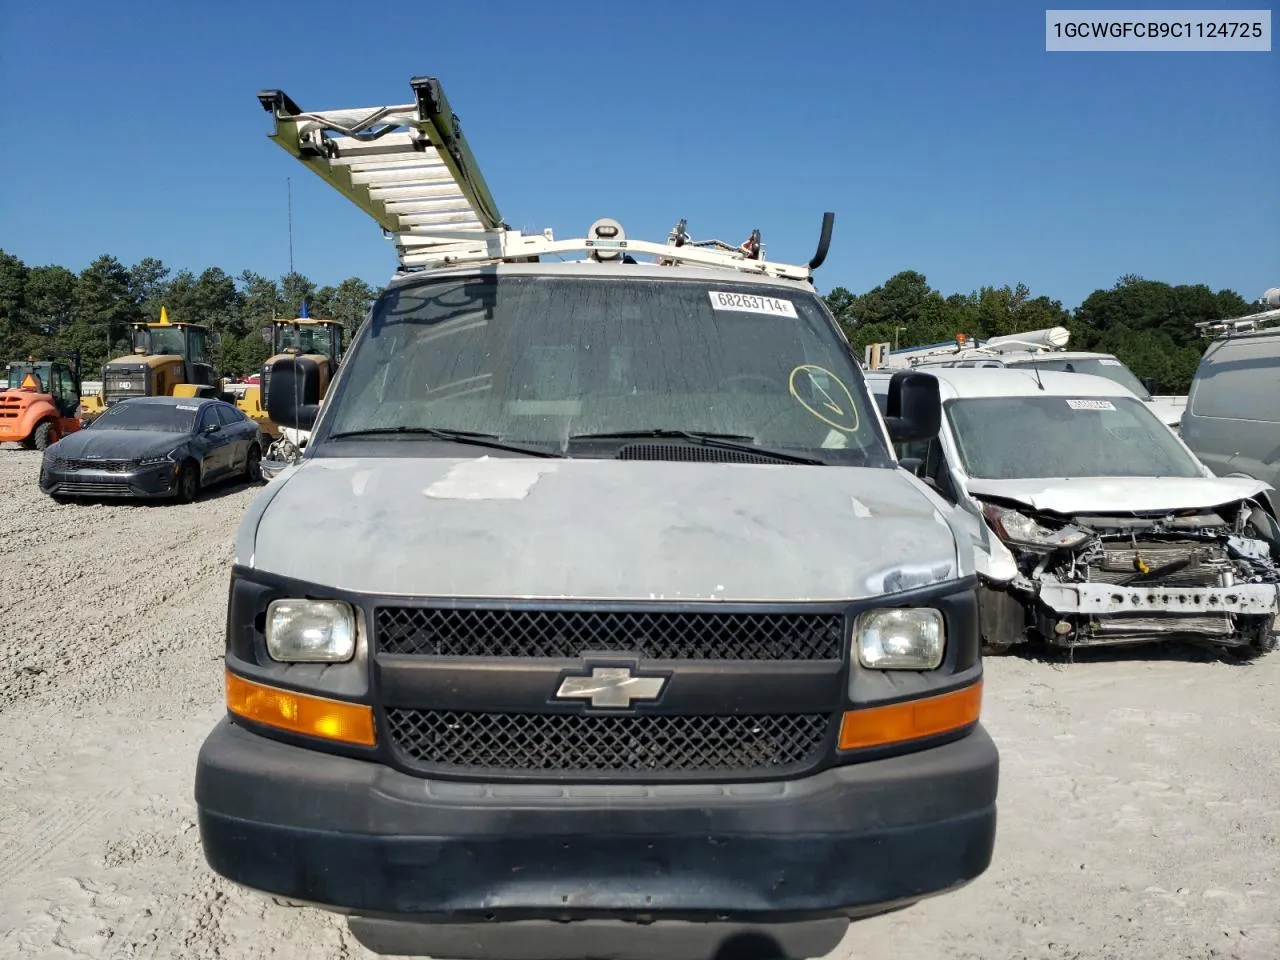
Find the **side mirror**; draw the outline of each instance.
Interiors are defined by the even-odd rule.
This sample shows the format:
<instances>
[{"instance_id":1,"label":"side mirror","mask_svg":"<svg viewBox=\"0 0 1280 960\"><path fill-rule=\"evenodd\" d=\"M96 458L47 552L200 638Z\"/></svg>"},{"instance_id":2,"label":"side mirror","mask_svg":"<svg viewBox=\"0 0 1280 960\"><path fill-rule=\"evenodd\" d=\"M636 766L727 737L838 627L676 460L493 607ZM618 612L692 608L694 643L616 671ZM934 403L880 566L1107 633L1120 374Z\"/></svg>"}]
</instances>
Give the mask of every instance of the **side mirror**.
<instances>
[{"instance_id":1,"label":"side mirror","mask_svg":"<svg viewBox=\"0 0 1280 960\"><path fill-rule=\"evenodd\" d=\"M279 426L311 431L318 416L320 403L305 403L308 395L319 396L318 371L313 363L292 356L279 358L272 366L266 400L266 407L270 419Z\"/></svg>"},{"instance_id":2,"label":"side mirror","mask_svg":"<svg viewBox=\"0 0 1280 960\"><path fill-rule=\"evenodd\" d=\"M221 431L221 425L218 423L212 423L207 425L206 425L202 432L206 435L211 435Z\"/></svg>"},{"instance_id":3,"label":"side mirror","mask_svg":"<svg viewBox=\"0 0 1280 960\"><path fill-rule=\"evenodd\" d=\"M917 442L931 440L937 436L941 425L941 401L938 381L931 375L914 371L900 371L891 378L888 391L885 420L892 441L896 443Z\"/></svg>"}]
</instances>

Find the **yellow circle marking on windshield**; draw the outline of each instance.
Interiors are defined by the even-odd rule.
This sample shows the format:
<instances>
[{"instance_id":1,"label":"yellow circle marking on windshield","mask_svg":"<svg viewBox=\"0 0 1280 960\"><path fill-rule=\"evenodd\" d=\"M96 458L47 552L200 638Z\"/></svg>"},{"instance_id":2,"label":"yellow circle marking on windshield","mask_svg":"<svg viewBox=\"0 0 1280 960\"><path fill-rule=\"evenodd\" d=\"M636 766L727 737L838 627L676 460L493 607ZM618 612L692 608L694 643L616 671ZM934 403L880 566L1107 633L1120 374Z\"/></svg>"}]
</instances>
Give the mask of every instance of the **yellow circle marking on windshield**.
<instances>
[{"instance_id":1,"label":"yellow circle marking on windshield","mask_svg":"<svg viewBox=\"0 0 1280 960\"><path fill-rule=\"evenodd\" d=\"M847 433L856 432L859 426L859 418L855 402L847 386L831 371L817 365L805 364L793 368L789 378L789 389L792 396L813 415L834 428ZM797 376L803 373L816 394L816 407L802 397L797 388ZM840 388L835 393L823 384L823 380Z\"/></svg>"}]
</instances>

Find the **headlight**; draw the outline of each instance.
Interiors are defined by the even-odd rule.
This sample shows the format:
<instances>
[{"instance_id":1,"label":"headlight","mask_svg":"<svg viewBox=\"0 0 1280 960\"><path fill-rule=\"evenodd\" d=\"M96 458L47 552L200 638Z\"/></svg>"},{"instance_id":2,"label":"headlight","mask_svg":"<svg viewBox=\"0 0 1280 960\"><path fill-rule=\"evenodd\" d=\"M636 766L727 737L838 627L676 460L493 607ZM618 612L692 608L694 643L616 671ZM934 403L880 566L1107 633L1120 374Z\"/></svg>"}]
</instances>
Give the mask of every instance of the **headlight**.
<instances>
[{"instance_id":1,"label":"headlight","mask_svg":"<svg viewBox=\"0 0 1280 960\"><path fill-rule=\"evenodd\" d=\"M1073 548L1085 542L1091 536L1088 532L1072 525L1066 525L1056 530L1045 527L1034 520L1015 510L984 504L983 509L984 515L999 537L1007 543L1032 548L1039 548L1044 550Z\"/></svg>"},{"instance_id":2,"label":"headlight","mask_svg":"<svg viewBox=\"0 0 1280 960\"><path fill-rule=\"evenodd\" d=\"M151 456L140 458L137 462L139 466L147 466L172 462L172 458L171 454L156 456Z\"/></svg>"},{"instance_id":3,"label":"headlight","mask_svg":"<svg viewBox=\"0 0 1280 960\"><path fill-rule=\"evenodd\" d=\"M931 608L898 608L873 610L863 614L857 622L855 642L861 666L874 669L931 670L941 665L945 646L945 627L941 612Z\"/></svg>"},{"instance_id":4,"label":"headlight","mask_svg":"<svg viewBox=\"0 0 1280 960\"><path fill-rule=\"evenodd\" d=\"M355 646L355 626L353 612L347 604L341 602L294 599L282 599L271 602L266 613L265 637L269 655L275 660L283 662L345 662L353 657Z\"/></svg>"}]
</instances>

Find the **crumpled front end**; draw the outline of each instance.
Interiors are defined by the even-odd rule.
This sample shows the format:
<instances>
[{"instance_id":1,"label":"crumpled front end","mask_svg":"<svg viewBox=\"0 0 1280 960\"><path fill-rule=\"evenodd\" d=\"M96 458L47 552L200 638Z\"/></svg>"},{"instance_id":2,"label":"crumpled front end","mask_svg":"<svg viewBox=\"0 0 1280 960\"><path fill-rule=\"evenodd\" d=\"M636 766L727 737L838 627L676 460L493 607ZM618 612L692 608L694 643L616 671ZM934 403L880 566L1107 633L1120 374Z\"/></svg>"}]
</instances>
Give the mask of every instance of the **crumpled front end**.
<instances>
[{"instance_id":1,"label":"crumpled front end","mask_svg":"<svg viewBox=\"0 0 1280 960\"><path fill-rule=\"evenodd\" d=\"M1274 649L1280 636L1280 524L1257 504L1248 500L1208 509L1176 511L1161 515L1078 514L1067 517L988 503L984 510L988 523L1016 557L1019 573L998 591L1004 597L987 603L999 610L999 599L1020 604L1027 613L1023 624L1051 645L1069 647L1138 643L1166 640L1193 640L1260 653Z\"/></svg>"}]
</instances>

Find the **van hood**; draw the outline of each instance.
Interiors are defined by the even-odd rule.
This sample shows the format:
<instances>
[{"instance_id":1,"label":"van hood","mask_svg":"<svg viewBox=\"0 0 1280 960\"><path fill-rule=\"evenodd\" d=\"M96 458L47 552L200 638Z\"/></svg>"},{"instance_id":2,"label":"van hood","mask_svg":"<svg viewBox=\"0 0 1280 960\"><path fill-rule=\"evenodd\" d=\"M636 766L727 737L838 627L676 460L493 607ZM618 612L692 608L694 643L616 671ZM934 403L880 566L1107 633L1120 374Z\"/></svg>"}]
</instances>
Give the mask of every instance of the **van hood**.
<instances>
[{"instance_id":1,"label":"van hood","mask_svg":"<svg viewBox=\"0 0 1280 960\"><path fill-rule=\"evenodd\" d=\"M958 556L954 531L926 493L901 470L797 465L752 465L485 456L478 458L309 458L282 474L261 493L244 518L236 544L236 562L272 574L352 592L403 596L761 601L853 600L957 579L969 556Z\"/></svg>"},{"instance_id":2,"label":"van hood","mask_svg":"<svg viewBox=\"0 0 1280 960\"><path fill-rule=\"evenodd\" d=\"M973 496L1011 500L1035 509L1066 515L1085 513L1147 513L1216 507L1254 497L1271 488L1268 484L1248 478L1089 478L993 480L971 479L965 485Z\"/></svg>"}]
</instances>

